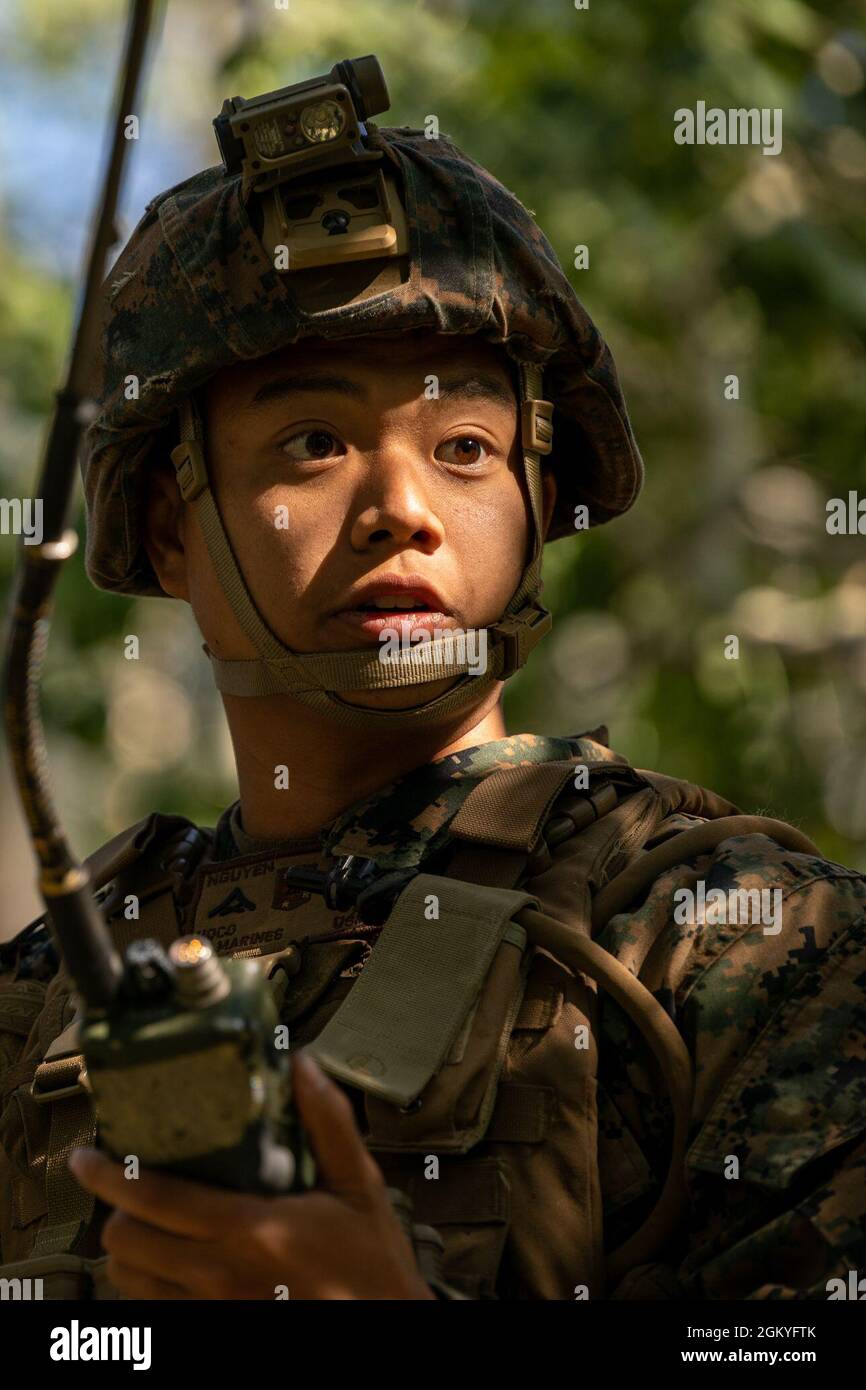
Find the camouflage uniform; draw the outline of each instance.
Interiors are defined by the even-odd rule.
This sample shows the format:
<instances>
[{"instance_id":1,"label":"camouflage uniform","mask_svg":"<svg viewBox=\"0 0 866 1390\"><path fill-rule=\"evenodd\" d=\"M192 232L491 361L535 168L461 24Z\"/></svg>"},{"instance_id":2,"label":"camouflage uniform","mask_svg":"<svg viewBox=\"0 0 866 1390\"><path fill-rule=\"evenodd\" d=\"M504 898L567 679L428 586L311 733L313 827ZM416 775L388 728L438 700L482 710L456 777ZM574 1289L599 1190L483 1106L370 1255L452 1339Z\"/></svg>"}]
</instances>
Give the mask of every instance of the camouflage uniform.
<instances>
[{"instance_id":1,"label":"camouflage uniform","mask_svg":"<svg viewBox=\"0 0 866 1390\"><path fill-rule=\"evenodd\" d=\"M172 816L151 815L90 858L91 873L116 942L204 931L221 954L255 956L272 984L293 1045L317 1048L360 997L395 939L400 906L381 929L293 887L283 870L359 854L383 872L417 868L447 894L480 888L509 892L534 930L501 935L457 1031L414 1104L398 1108L377 1094L372 1057L358 1056L349 1088L361 1129L391 1185L411 1195L416 1221L440 1233L441 1269L430 1232L421 1268L443 1298L824 1298L828 1279L866 1262L864 877L827 861L791 826L754 816L689 783L630 768L599 731L566 739L518 735L432 761L350 809L309 841L264 845L245 836L234 806L211 832ZM539 461L546 452L559 486L549 540L574 535L574 506L602 525L630 507L643 473L610 353L526 208L447 138L368 126L367 142L402 183L410 245L402 258L280 276L258 238L242 179L208 169L154 200L107 281L100 403L85 457L89 575L101 588L161 595L142 542L148 467L182 432L177 475L209 493L203 442L183 424L191 393L222 367L313 336L337 340L380 331L474 334L501 346L520 367L522 436L534 551L506 614L517 626L494 632L492 678L506 679L532 649L521 614L540 592ZM95 1258L101 1218L65 1170L65 1152L96 1132L74 1039L75 1002L45 929L32 926L0 953L0 1253L7 1263L68 1250ZM256 678L239 694L261 694L260 673L349 722L339 686L316 654L300 662L259 625L252 630L259 659ZM681 924L675 908L681 890L782 894L782 931L708 910ZM432 964L453 923L442 918L421 940ZM412 714L354 709L353 718L394 725ZM537 425L540 407L555 407L553 443ZM141 921L125 921L127 894L141 900ZM465 677L455 686L459 700L477 698Z\"/></svg>"},{"instance_id":2,"label":"camouflage uniform","mask_svg":"<svg viewBox=\"0 0 866 1390\"><path fill-rule=\"evenodd\" d=\"M399 1119L405 1147L395 1150L393 1117L360 1089L350 1089L358 1120L389 1181L412 1196L415 1219L437 1229L445 1245L438 1287L443 1296L534 1299L615 1298L825 1298L827 1280L862 1266L866 1249L866 1076L863 1063L865 887L862 875L756 834L723 837L711 852L679 858L601 928L596 940L658 999L686 1042L696 1077L685 1168L688 1202L685 1218L650 1258L610 1275L610 1257L635 1231L659 1197L671 1147L672 1115L665 1083L641 1033L613 998L542 950L533 951L508 1036L495 1105L481 1138L461 1153L425 1131L424 1110ZM224 813L193 874L171 890L173 916L167 930L206 929L222 954L261 952L295 1048L315 1041L360 978L382 931L280 882L280 870L290 864L331 864L334 854L370 855L381 869L414 866L444 873L458 843L453 831L474 789L522 770L577 763L589 769L593 796L612 779L618 800L583 833L562 836L562 825L584 796L566 785L520 878L529 893L580 929L586 906L632 864L736 809L690 784L635 771L606 747L599 729L576 739L515 736L435 760L353 807L312 840L274 844L251 840L240 826L237 804ZM45 1049L45 1013L56 1023L69 1016L49 978L51 949L42 930L5 949L0 1003L18 999L18 1039L4 1035L8 1062L0 1134L4 1166L4 1259L23 1259L45 1217L45 1106L33 1105L29 1086ZM674 924L673 893L702 879L710 889L779 888L783 895L782 931L768 935L755 923ZM120 908L147 856L114 882L105 905L119 938L126 929ZM77 1250L98 1254L95 1219ZM439 1176L430 1181L424 1169L439 1147ZM145 914L137 935L166 919ZM590 1045L575 1046L584 1025ZM27 1007L35 1018L25 1041Z\"/></svg>"},{"instance_id":3,"label":"camouflage uniform","mask_svg":"<svg viewBox=\"0 0 866 1390\"><path fill-rule=\"evenodd\" d=\"M656 1267L646 1268L620 1292L718 1298L826 1296L826 1279L866 1264L866 1075L863 1047L866 1024L866 882L863 875L817 857L788 852L763 835L725 839L714 852L676 866L656 880L642 905L612 918L597 939L660 999L687 1041L697 1078L688 1164L691 1212L686 1231ZM670 1115L642 1037L614 1001L600 997L598 1012L598 1169L606 1250L625 1239L642 1209L657 1193L670 1143ZM513 736L430 764L342 816L322 839L328 853L370 854L382 868L413 865L447 843L448 824L463 800L465 784L504 767L571 756L589 764L608 756L596 740ZM575 1259L561 1230L562 1204L556 1177L578 1170L567 1136L557 1157L546 1155L548 1191L528 1192L510 1235L495 1291L503 1297L570 1298ZM559 1049L573 1045L574 1028L567 1004L574 982L543 955L516 1019L505 1077L512 1085L535 1078L533 1054L548 1050L542 1074L559 1084L569 1061ZM703 879L709 888L782 889L785 929L776 937L742 925L675 926L670 918L674 890ZM342 995L345 970L305 1016L298 1044L314 1038ZM673 813L660 822L644 850L700 817ZM417 1175L411 1186L418 1214L433 1217L421 1200L424 1188ZM721 1176L729 1154L739 1159L739 1181ZM231 812L219 825L232 850ZM542 870L527 886L537 888Z\"/></svg>"}]
</instances>

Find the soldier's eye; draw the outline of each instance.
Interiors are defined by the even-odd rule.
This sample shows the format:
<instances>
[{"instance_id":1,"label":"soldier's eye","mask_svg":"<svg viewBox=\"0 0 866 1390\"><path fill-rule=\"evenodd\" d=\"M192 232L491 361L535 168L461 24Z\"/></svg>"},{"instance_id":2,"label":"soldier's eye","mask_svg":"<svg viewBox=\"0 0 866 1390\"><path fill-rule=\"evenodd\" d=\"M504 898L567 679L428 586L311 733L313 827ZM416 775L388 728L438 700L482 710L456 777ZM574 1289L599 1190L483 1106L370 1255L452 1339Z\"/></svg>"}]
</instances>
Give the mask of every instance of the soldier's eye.
<instances>
[{"instance_id":1,"label":"soldier's eye","mask_svg":"<svg viewBox=\"0 0 866 1390\"><path fill-rule=\"evenodd\" d=\"M339 450L339 441L330 431L319 428L302 431L283 442L280 446L281 450L294 460L323 459L329 457L336 445Z\"/></svg>"},{"instance_id":2,"label":"soldier's eye","mask_svg":"<svg viewBox=\"0 0 866 1390\"><path fill-rule=\"evenodd\" d=\"M480 439L473 435L464 435L455 438L440 445L436 456L462 467L477 467L485 462L490 455L489 449Z\"/></svg>"}]
</instances>

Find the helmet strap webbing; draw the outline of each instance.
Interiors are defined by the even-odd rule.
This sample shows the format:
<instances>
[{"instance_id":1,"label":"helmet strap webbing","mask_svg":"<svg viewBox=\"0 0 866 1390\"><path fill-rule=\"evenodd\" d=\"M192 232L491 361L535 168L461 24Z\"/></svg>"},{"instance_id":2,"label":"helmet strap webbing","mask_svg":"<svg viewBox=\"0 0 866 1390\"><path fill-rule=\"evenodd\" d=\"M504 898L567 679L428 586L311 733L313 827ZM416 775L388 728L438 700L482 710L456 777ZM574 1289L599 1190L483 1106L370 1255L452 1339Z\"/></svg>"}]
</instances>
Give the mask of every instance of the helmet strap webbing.
<instances>
[{"instance_id":1,"label":"helmet strap webbing","mask_svg":"<svg viewBox=\"0 0 866 1390\"><path fill-rule=\"evenodd\" d=\"M255 659L222 660L206 648L217 686L223 693L251 697L285 693L345 724L361 727L411 727L423 720L469 708L496 680L504 680L520 667L551 624L550 616L538 601L543 543L540 456L552 447L552 404L541 399L542 369L534 364L520 364L521 428L525 476L531 511L532 551L521 580L500 621L487 627L487 660L484 672L476 675L464 635L444 632L441 636L412 644L404 643L385 660L383 648L333 653L295 653L285 646L265 623L250 593L228 537L208 475L203 424L195 400L190 396L179 406L180 442L171 454L182 498L194 508L218 581L242 630L259 655ZM340 699L337 692L394 689L457 677L457 683L438 697L404 710L382 710L352 705Z\"/></svg>"}]
</instances>

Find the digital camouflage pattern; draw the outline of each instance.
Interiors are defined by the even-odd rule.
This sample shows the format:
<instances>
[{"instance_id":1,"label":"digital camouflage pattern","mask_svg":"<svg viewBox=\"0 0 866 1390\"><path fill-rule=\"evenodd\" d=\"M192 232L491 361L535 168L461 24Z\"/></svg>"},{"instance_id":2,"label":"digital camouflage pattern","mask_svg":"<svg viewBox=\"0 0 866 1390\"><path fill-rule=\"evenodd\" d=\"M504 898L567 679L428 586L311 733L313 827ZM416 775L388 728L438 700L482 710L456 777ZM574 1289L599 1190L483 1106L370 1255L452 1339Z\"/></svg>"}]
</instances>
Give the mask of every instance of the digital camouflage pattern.
<instances>
[{"instance_id":1,"label":"digital camouflage pattern","mask_svg":"<svg viewBox=\"0 0 866 1390\"><path fill-rule=\"evenodd\" d=\"M641 1224L659 1196L671 1154L672 1118L666 1083L642 1033L607 992L542 950L533 954L522 999L508 1037L497 1102L484 1136L464 1153L441 1153L440 1182L423 1181L423 1154L440 1151L435 1132L427 1143L425 1112L397 1119L410 1135L420 1124L421 1148L398 1153L380 1149L384 1105L347 1086L359 1124L388 1181L412 1197L415 1220L434 1226L445 1241L444 1278L456 1294L476 1298L572 1300L581 1289L591 1298L826 1299L828 1281L866 1266L866 886L864 875L751 833L722 839L712 852L686 858L661 874L596 932L596 940L653 994L677 1026L692 1060L696 1080L686 1166L689 1207L684 1223L652 1257L609 1285L604 1262ZM196 875L197 890L177 895L177 929L207 930L221 953L255 946L265 926L275 939L260 950L300 949L301 969L281 978L280 1015L296 1048L314 1041L362 974L381 932L305 893L279 891L282 865L333 863L333 852L370 854L382 868L419 862L426 872L447 872L450 824L471 789L501 769L574 760L630 789L595 825L531 856L522 885L551 913L585 931L588 898L653 847L737 808L691 784L632 769L595 732L567 738L516 735L433 761L349 809L311 841L276 843L249 840L239 823L237 803L225 812ZM46 931L36 926L5 947L0 958L0 1054L8 1069L0 1078L0 1160L15 1209L39 1213L49 1109L27 1100L33 1071L70 1010L50 973ZM753 922L729 923L708 907L699 923L677 923L674 893L702 882L710 890L778 890L782 896L781 931L769 935ZM26 1258L32 1228L0 1213L4 1258ZM112 893L118 923L127 884L119 880ZM253 912L230 913L239 885ZM585 1026L590 1046L578 1051L574 1038ZM455 1065L443 1068L446 1085L461 1072ZM98 1229L92 1227L91 1253L98 1253Z\"/></svg>"},{"instance_id":2,"label":"digital camouflage pattern","mask_svg":"<svg viewBox=\"0 0 866 1390\"><path fill-rule=\"evenodd\" d=\"M799 1296L825 1298L827 1278L866 1265L866 883L862 874L825 860L787 851L763 835L731 838L714 852L659 877L641 907L613 918L598 938L661 1000L686 1040L695 1065L694 1131L688 1159L692 1212L688 1249L677 1273L686 1295L716 1298ZM601 1075L606 1092L651 1165L660 1163L667 1141L666 1108L640 1042L612 1002L603 1009L603 1029L611 1044L602 1050ZM765 935L761 927L712 922L677 926L670 911L675 889L694 888L699 879L711 890L768 888L782 890L782 931ZM724 1176L733 1156L739 1165L739 1179Z\"/></svg>"},{"instance_id":3,"label":"digital camouflage pattern","mask_svg":"<svg viewBox=\"0 0 866 1390\"><path fill-rule=\"evenodd\" d=\"M686 1165L688 1215L661 1247L611 1281L606 1259L640 1228L662 1189L671 1152L672 1115L664 1069L652 1058L645 1035L590 973L569 969L544 949L530 951L523 992L504 987L491 969L465 1031L425 1092L425 1104L407 1114L348 1087L358 1121L389 1182L411 1195L417 1221L429 1222L444 1239L447 1284L465 1296L527 1299L618 1298L827 1298L828 1280L866 1267L866 886L863 875L757 834L734 835L660 873L596 931L596 941L660 1002L686 1043L696 1079ZM153 199L104 286L104 348L83 467L88 519L87 571L100 588L160 595L142 544L147 468L169 450L175 407L221 368L315 336L338 341L377 332L475 334L544 369L544 395L556 405L552 461L560 484L550 539L574 533L573 508L583 502L595 526L627 510L639 491L643 470L609 350L563 274L551 245L515 196L445 137L369 124L369 145L382 151L402 182L410 237L409 263L368 263L296 274L277 271L260 242L239 176L208 169ZM188 881L173 880L157 845L108 884L105 913L118 934L127 874L161 873L159 893L141 899L145 935L150 915L163 929L208 931L220 953L293 954L275 965L280 1013L295 1049L317 1039L374 956L380 931L280 879L285 867L350 854L373 858L382 869L412 866L447 873L454 818L483 779L505 770L573 760L619 782L616 807L570 837L541 844L520 883L548 912L589 937L593 897L656 846L737 809L692 784L633 770L596 734L564 738L518 735L437 759L350 808L309 843L263 844L243 835L237 804L225 813ZM37 924L0 950L0 1259L26 1259L48 1207L45 1182L52 1107L33 1098L34 1073L73 1013L71 992L44 927ZM727 891L766 888L783 895L782 931L715 918L682 926L674 916L675 893L702 884ZM447 1145L473 1108L486 1115L477 1137L462 1150ZM491 1112L477 1096L493 1061L502 1067ZM443 1150L439 1182L424 1182L422 1155ZM436 1131L436 1100L451 1086L453 1105ZM97 1254L100 1214L86 1232L88 1254Z\"/></svg>"},{"instance_id":4,"label":"digital camouflage pattern","mask_svg":"<svg viewBox=\"0 0 866 1390\"><path fill-rule=\"evenodd\" d=\"M381 150L402 178L411 240L407 279L401 284L393 261L297 272L277 272L253 227L240 175L225 175L221 166L203 171L153 199L105 283L101 379L93 385L100 412L88 432L82 468L88 517L87 566L92 582L107 590L162 595L141 542L146 471L155 454L177 442L158 437L180 401L227 364L265 355L309 336L337 340L373 333L417 331L477 335L504 346L513 359L543 365L545 397L555 403L553 462L559 481L557 512L547 539L574 534L574 506L585 503L593 526L625 512L639 492L643 470L610 352L570 285L547 239L515 195L445 137L429 140L421 129L376 127L371 121L369 147ZM138 399L127 399L129 375L138 379Z\"/></svg>"},{"instance_id":5,"label":"digital camouflage pattern","mask_svg":"<svg viewBox=\"0 0 866 1390\"><path fill-rule=\"evenodd\" d=\"M764 834L727 839L714 851L658 876L642 903L612 918L597 939L653 993L682 1032L695 1066L696 1085L687 1172L691 1203L688 1230L628 1296L713 1298L825 1298L827 1279L866 1266L866 880L862 874L816 857L785 850ZM601 995L598 1012L598 1152L606 1250L631 1234L658 1194L671 1150L671 1112L665 1088L642 1035L612 999ZM322 839L334 852L370 855L383 867L416 864L447 842L447 828L475 781L504 766L574 757L588 765L621 760L591 735L565 739L518 734L432 763L409 774L339 818ZM766 935L759 924L715 922L709 908L702 923L676 925L673 910L675 890L694 887L702 879L709 890L782 890L782 931ZM569 991L547 970L533 1023L561 1029L559 1067L569 1068L573 1020L562 1007ZM308 1042L347 991L347 979L337 979L299 1023ZM529 1016L524 1010L513 1035L507 1075L520 1080ZM541 1190L530 1218L542 1230L561 1209L561 1192ZM661 821L647 845L700 823L700 817L675 812ZM570 1286L531 1288L500 1283L499 1296L571 1297ZM231 838L229 811L221 821L216 856L224 859L242 850ZM567 1190L580 1166L566 1150L556 1171ZM545 898L552 893L549 873L525 885ZM369 946L346 964L348 978L361 972ZM734 1158L740 1176L725 1176ZM562 1087L563 1075L544 1077Z\"/></svg>"},{"instance_id":6,"label":"digital camouflage pattern","mask_svg":"<svg viewBox=\"0 0 866 1390\"><path fill-rule=\"evenodd\" d=\"M533 764L579 754L582 746L589 748L589 742L532 735L517 735L454 753L433 761L390 784L338 817L321 835L320 850L324 857L351 855L373 858L381 869L415 866L446 842L448 825L477 781L502 767ZM224 814L217 828L214 857L220 859L246 851L251 844L261 847L261 842L251 842L241 829L242 845L232 831L239 803L234 803Z\"/></svg>"}]
</instances>

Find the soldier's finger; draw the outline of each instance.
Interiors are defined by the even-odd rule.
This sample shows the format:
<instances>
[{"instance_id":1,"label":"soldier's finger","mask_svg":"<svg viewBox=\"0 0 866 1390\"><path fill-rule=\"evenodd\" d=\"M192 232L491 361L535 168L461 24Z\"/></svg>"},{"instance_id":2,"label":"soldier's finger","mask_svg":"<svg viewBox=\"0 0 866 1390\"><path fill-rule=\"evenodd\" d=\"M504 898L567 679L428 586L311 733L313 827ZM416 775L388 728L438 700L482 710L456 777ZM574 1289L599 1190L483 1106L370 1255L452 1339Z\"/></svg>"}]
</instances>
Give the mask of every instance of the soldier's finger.
<instances>
[{"instance_id":1,"label":"soldier's finger","mask_svg":"<svg viewBox=\"0 0 866 1390\"><path fill-rule=\"evenodd\" d=\"M380 1172L370 1154L358 1129L350 1101L305 1050L293 1055L293 1079L298 1108L317 1160L322 1185L332 1191L355 1192L385 1185Z\"/></svg>"},{"instance_id":2,"label":"soldier's finger","mask_svg":"<svg viewBox=\"0 0 866 1390\"><path fill-rule=\"evenodd\" d=\"M187 1300L193 1296L180 1286L111 1258L106 1265L106 1273L110 1282L117 1290L128 1298L150 1300Z\"/></svg>"},{"instance_id":3,"label":"soldier's finger","mask_svg":"<svg viewBox=\"0 0 866 1390\"><path fill-rule=\"evenodd\" d=\"M101 1234L102 1247L113 1261L136 1271L141 1275L175 1284L187 1292L188 1296L202 1296L213 1274L214 1254L189 1238L168 1233L120 1211L115 1211L106 1221Z\"/></svg>"},{"instance_id":4,"label":"soldier's finger","mask_svg":"<svg viewBox=\"0 0 866 1390\"><path fill-rule=\"evenodd\" d=\"M243 1195L151 1170L140 1170L137 1178L126 1177L126 1166L112 1161L96 1149L74 1149L69 1158L69 1166L79 1183L107 1203L168 1232L205 1241L233 1222L243 1223L248 1214L247 1204L251 1199Z\"/></svg>"}]
</instances>

